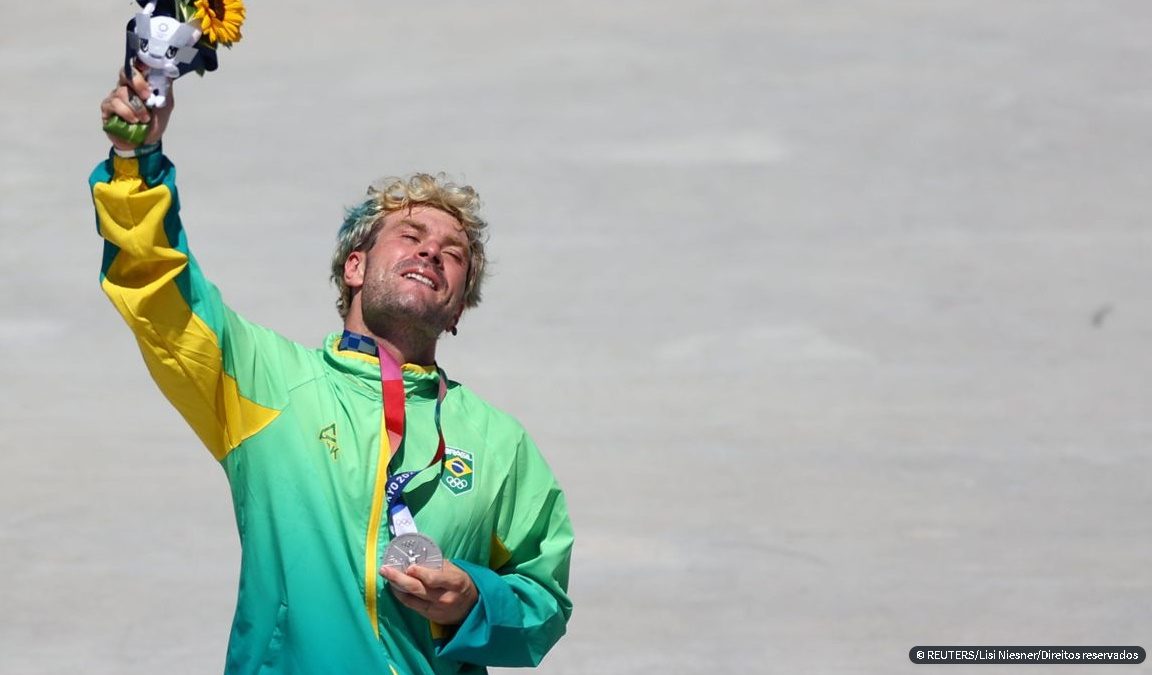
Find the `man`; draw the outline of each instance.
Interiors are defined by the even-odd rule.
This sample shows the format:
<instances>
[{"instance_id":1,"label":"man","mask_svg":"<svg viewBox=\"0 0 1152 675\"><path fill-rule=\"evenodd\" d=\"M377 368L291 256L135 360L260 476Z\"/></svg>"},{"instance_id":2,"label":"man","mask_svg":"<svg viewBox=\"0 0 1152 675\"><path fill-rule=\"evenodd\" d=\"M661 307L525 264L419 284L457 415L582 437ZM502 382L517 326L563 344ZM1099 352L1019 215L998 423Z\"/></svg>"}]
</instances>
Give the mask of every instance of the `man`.
<instances>
[{"instance_id":1,"label":"man","mask_svg":"<svg viewBox=\"0 0 1152 675\"><path fill-rule=\"evenodd\" d=\"M148 96L147 80L137 72L130 81L125 74L100 107L105 122L111 114L150 125L147 139L138 147L112 136L113 152L90 177L100 234L106 239L101 284L132 330L154 380L221 464L229 481L242 547L240 586L225 668L226 673L390 673L401 675L485 672L485 666L535 666L563 633L572 608L566 591L572 534L563 495L546 464L519 424L443 374L434 363L440 334L454 330L464 308L478 304L484 268L483 228L475 191L423 174L372 189L364 203L348 211L333 263L345 331L331 335L320 350L310 350L242 319L227 307L190 254L179 214L174 168L158 147L173 107L145 110L129 94ZM420 544L400 551L399 564L382 566L386 548L402 541ZM436 558L432 541L443 551L442 568L422 565Z\"/></svg>"}]
</instances>

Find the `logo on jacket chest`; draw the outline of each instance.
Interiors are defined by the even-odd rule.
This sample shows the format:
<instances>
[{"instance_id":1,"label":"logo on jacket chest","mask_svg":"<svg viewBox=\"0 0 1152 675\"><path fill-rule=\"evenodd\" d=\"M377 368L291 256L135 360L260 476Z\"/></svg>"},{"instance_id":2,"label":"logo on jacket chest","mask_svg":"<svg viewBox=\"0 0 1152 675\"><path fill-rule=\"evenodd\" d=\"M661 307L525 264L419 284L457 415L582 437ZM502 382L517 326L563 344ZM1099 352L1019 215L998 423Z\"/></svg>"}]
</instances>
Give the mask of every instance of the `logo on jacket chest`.
<instances>
[{"instance_id":1,"label":"logo on jacket chest","mask_svg":"<svg viewBox=\"0 0 1152 675\"><path fill-rule=\"evenodd\" d=\"M451 447L445 447L445 457L443 463L444 470L441 479L442 483L454 494L459 495L472 490L474 479L474 466L473 455L466 451Z\"/></svg>"},{"instance_id":2,"label":"logo on jacket chest","mask_svg":"<svg viewBox=\"0 0 1152 675\"><path fill-rule=\"evenodd\" d=\"M321 429L318 437L320 441L324 443L333 460L337 460L340 449L337 442L336 431L336 424L333 423Z\"/></svg>"}]
</instances>

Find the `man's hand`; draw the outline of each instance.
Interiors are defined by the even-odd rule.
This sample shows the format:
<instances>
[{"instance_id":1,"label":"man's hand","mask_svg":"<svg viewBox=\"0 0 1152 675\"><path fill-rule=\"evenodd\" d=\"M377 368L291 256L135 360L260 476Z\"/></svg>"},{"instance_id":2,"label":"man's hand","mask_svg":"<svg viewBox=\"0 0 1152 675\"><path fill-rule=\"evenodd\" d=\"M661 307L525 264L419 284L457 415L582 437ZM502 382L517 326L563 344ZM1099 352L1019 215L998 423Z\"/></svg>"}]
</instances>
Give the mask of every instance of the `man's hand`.
<instances>
[{"instance_id":1,"label":"man's hand","mask_svg":"<svg viewBox=\"0 0 1152 675\"><path fill-rule=\"evenodd\" d=\"M450 562L445 561L443 569L438 570L412 565L404 573L388 567L381 567L380 572L391 584L394 596L403 604L433 622L446 626L459 625L478 601L478 592L469 575Z\"/></svg>"},{"instance_id":2,"label":"man's hand","mask_svg":"<svg viewBox=\"0 0 1152 675\"><path fill-rule=\"evenodd\" d=\"M151 90L145 77L145 67L137 63L132 72L132 77L130 81L122 69L119 73L118 84L102 102L100 107L102 122L106 122L113 114L130 123L145 123L149 125L144 145L159 142L166 128L174 106L171 83L166 108L148 109L142 102L151 96ZM108 133L109 139L114 147L121 150L133 150L137 145Z\"/></svg>"}]
</instances>

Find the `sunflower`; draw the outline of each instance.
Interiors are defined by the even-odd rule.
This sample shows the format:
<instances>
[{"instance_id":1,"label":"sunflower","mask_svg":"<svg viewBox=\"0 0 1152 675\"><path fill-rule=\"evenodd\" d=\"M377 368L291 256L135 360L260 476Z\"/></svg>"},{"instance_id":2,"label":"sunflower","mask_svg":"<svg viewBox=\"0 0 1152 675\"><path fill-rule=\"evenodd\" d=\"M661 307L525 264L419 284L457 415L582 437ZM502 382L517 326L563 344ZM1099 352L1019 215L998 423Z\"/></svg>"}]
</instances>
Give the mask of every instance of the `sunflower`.
<instances>
[{"instance_id":1,"label":"sunflower","mask_svg":"<svg viewBox=\"0 0 1152 675\"><path fill-rule=\"evenodd\" d=\"M196 10L192 18L200 22L201 29L211 45L221 44L225 46L230 46L241 39L240 29L245 17L245 8L242 0L195 0L194 5Z\"/></svg>"}]
</instances>

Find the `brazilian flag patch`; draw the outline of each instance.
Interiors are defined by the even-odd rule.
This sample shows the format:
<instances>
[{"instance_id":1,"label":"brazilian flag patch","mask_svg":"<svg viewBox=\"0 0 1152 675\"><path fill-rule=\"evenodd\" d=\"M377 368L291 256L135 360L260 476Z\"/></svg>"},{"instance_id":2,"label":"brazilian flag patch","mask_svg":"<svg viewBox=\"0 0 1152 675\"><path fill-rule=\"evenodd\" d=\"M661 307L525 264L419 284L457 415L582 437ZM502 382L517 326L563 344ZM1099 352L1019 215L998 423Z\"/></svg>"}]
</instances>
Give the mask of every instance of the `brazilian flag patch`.
<instances>
[{"instance_id":1,"label":"brazilian flag patch","mask_svg":"<svg viewBox=\"0 0 1152 675\"><path fill-rule=\"evenodd\" d=\"M450 491L457 495L465 493L471 490L473 486L474 471L473 466L473 454L456 448L445 447L445 458L443 463L442 482Z\"/></svg>"}]
</instances>

